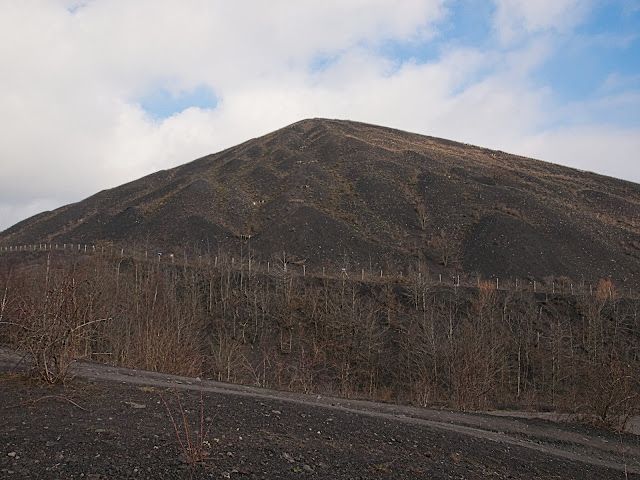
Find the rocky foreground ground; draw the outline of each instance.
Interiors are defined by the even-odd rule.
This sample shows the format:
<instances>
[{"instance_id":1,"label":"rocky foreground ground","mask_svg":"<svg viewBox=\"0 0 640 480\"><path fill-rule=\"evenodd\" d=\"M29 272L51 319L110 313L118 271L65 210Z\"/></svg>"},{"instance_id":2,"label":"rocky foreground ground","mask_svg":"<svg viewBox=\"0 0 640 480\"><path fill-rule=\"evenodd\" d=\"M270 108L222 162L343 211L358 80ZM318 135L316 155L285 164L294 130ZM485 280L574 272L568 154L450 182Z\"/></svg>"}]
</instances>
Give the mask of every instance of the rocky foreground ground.
<instances>
[{"instance_id":1,"label":"rocky foreground ground","mask_svg":"<svg viewBox=\"0 0 640 480\"><path fill-rule=\"evenodd\" d=\"M151 478L205 478L270 479L286 478L349 479L421 478L440 479L635 479L640 478L640 436L629 434L619 434L575 424L554 422L535 418L507 417L476 413L463 413L280 392L80 362L74 365L73 378L64 385L45 386L24 374L20 355L0 349L0 478L89 479Z\"/></svg>"}]
</instances>

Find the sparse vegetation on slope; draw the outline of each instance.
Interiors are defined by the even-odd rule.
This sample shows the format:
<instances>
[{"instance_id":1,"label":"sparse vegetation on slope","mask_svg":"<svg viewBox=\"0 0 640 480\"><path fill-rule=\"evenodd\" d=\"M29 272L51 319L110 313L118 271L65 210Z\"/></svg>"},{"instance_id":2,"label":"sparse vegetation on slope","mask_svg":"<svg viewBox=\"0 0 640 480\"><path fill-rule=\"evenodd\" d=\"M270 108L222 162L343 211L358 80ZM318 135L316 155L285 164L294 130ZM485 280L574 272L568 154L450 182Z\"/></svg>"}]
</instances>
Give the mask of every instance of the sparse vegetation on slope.
<instances>
[{"instance_id":1,"label":"sparse vegetation on slope","mask_svg":"<svg viewBox=\"0 0 640 480\"><path fill-rule=\"evenodd\" d=\"M97 194L81 202L25 220L0 234L0 246L40 243L114 243L179 255L183 250L240 255L241 239L250 236L254 256L266 262L283 251L313 267L351 265L355 269L406 271L420 261L432 272L534 280L564 276L587 282L610 277L620 285L638 287L640 281L640 185L530 159L440 139L354 122L318 119L302 121L244 144Z\"/></svg>"},{"instance_id":2,"label":"sparse vegetation on slope","mask_svg":"<svg viewBox=\"0 0 640 480\"><path fill-rule=\"evenodd\" d=\"M64 376L67 363L76 357L149 370L195 375L202 369L207 378L286 390L471 410L503 407L556 409L575 413L597 422L619 427L629 416L638 414L640 403L640 298L621 295L614 282L602 280L592 293L537 294L525 288L496 289L495 282L482 282L478 288L462 288L434 283L418 273L395 281L361 281L341 276L303 276L294 274L282 264L260 271L223 257L198 259L198 263L181 265L134 258L107 258L100 255L71 257L49 251L48 256L16 265L16 256L1 255L0 288L5 292L0 327L1 344L29 351L36 360L41 353L52 361L37 365L50 381Z\"/></svg>"}]
</instances>

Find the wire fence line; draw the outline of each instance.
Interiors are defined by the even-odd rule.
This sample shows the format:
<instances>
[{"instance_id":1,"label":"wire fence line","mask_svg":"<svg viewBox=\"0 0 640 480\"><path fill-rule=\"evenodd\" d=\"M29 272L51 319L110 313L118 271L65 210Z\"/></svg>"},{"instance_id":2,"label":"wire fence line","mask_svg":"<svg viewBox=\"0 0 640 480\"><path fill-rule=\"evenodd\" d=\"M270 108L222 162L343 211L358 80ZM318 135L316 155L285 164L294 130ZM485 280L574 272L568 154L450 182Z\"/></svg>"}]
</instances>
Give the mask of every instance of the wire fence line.
<instances>
[{"instance_id":1,"label":"wire fence line","mask_svg":"<svg viewBox=\"0 0 640 480\"><path fill-rule=\"evenodd\" d=\"M573 282L569 277L549 275L539 279L511 277L501 278L496 276L486 277L459 272L434 273L425 267L417 265L403 270L382 269L309 266L300 262L288 262L285 257L278 259L266 260L257 258L249 254L237 256L227 254L195 253L188 254L186 249L180 254L168 253L118 246L75 243L38 243L9 246L0 246L0 254L6 254L28 252L55 252L85 255L98 255L109 258L128 258L139 261L176 264L194 267L202 266L219 267L226 266L236 270L250 273L284 273L292 275L315 277L340 278L370 282L392 282L410 284L423 287L438 285L450 286L454 288L481 288L505 291L523 290L543 294L579 296L595 295L601 278ZM640 298L640 292L636 286L615 286L616 294L631 298Z\"/></svg>"}]
</instances>

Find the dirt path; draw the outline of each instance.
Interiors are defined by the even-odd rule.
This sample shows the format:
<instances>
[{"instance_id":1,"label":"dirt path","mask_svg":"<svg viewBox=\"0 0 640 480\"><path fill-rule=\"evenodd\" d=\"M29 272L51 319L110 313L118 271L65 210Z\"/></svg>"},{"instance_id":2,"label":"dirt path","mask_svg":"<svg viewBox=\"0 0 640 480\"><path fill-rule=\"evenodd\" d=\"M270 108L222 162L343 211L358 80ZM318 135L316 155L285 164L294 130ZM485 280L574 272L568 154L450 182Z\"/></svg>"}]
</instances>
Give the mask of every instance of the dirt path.
<instances>
[{"instance_id":1,"label":"dirt path","mask_svg":"<svg viewBox=\"0 0 640 480\"><path fill-rule=\"evenodd\" d=\"M579 425L526 418L474 413L456 412L396 405L275 391L253 387L229 384L174 375L115 367L86 362L75 362L72 372L75 377L84 381L103 382L149 387L161 389L170 388L185 392L193 391L252 400L258 402L296 405L312 411L323 411L328 415L343 414L349 419L368 418L396 427L403 425L493 443L500 449L509 448L531 452L527 455L542 455L564 461L601 468L619 472L619 477L640 475L640 437L628 434L620 435ZM22 358L16 353L0 349L0 370L21 369Z\"/></svg>"}]
</instances>

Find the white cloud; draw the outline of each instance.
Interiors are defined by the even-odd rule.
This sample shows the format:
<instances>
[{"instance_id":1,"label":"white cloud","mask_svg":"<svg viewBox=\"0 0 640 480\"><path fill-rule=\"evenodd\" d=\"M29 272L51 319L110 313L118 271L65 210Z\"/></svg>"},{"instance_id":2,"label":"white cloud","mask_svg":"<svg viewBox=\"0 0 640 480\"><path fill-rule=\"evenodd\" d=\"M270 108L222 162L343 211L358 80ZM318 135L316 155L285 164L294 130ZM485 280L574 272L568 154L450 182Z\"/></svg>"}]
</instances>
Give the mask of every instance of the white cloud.
<instances>
[{"instance_id":1,"label":"white cloud","mask_svg":"<svg viewBox=\"0 0 640 480\"><path fill-rule=\"evenodd\" d=\"M638 153L640 149L640 129L617 130L589 127L577 127L545 132L538 135L532 136L512 145L513 149L521 154L555 163L559 163L576 168L599 173L640 183L640 170L637 160Z\"/></svg>"},{"instance_id":2,"label":"white cloud","mask_svg":"<svg viewBox=\"0 0 640 480\"><path fill-rule=\"evenodd\" d=\"M564 33L571 29L581 21L589 6L593 2L586 0L494 0L497 10L494 22L494 26L501 41L506 44L521 40L531 34L552 31Z\"/></svg>"},{"instance_id":3,"label":"white cloud","mask_svg":"<svg viewBox=\"0 0 640 480\"><path fill-rule=\"evenodd\" d=\"M607 76L600 89L602 93L606 95L615 92L632 90L640 86L640 74L636 75L622 75L618 73L613 73Z\"/></svg>"}]
</instances>

